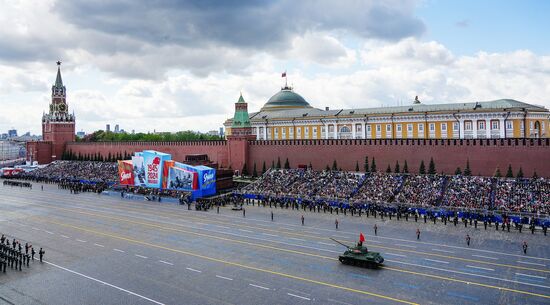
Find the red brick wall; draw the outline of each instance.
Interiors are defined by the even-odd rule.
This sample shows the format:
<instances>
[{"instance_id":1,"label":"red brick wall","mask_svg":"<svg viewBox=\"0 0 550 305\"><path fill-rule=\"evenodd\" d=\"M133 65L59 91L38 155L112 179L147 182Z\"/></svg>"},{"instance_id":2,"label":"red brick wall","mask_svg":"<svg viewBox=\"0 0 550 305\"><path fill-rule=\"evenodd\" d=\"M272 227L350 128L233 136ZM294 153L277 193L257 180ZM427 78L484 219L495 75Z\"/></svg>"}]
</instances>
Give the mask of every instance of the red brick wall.
<instances>
[{"instance_id":1,"label":"red brick wall","mask_svg":"<svg viewBox=\"0 0 550 305\"><path fill-rule=\"evenodd\" d=\"M139 151L148 150L154 150L171 154L173 159L181 162L185 160L185 156L191 154L207 154L210 160L220 165L220 167L228 167L230 161L227 148L227 141L190 141L186 142L96 142L92 143L78 142L72 142L67 144L66 150L69 150L76 154L80 153L84 155L100 153L106 158L110 152L112 156L118 153L124 154L126 152L129 154Z\"/></svg>"},{"instance_id":2,"label":"red brick wall","mask_svg":"<svg viewBox=\"0 0 550 305\"><path fill-rule=\"evenodd\" d=\"M43 141L35 141L31 142L26 142L26 149L27 153L26 157L28 161L38 161L39 164L46 164L51 162L52 150L52 143Z\"/></svg>"},{"instance_id":3,"label":"red brick wall","mask_svg":"<svg viewBox=\"0 0 550 305\"><path fill-rule=\"evenodd\" d=\"M378 171L385 171L389 163L393 171L397 159L402 169L405 159L411 172L418 172L420 161L424 160L427 171L430 158L433 157L437 171L452 174L459 165L463 171L468 160L473 175L478 174L492 176L498 166L503 176L506 172L509 163L513 166L514 175L521 165L525 176L531 176L535 169L539 176L550 177L550 144L549 139L507 139L505 140L378 140L310 140L254 141L249 142L249 149L248 166L251 171L255 162L259 171L265 160L267 168L280 157L282 167L287 157L292 168L296 168L300 164L308 165L310 161L315 169L324 169L327 165L332 168L332 164L335 159L339 167L345 170L355 170L356 162L363 171L365 156L369 156L369 164L375 158Z\"/></svg>"}]
</instances>

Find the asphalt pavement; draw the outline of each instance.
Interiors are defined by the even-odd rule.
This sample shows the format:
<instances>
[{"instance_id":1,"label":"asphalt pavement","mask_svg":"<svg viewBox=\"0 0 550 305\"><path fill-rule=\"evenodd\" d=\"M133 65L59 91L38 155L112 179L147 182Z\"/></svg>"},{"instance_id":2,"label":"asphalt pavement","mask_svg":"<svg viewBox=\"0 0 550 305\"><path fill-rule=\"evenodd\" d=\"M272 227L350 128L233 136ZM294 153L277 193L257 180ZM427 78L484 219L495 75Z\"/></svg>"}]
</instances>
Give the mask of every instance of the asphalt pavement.
<instances>
[{"instance_id":1,"label":"asphalt pavement","mask_svg":"<svg viewBox=\"0 0 550 305\"><path fill-rule=\"evenodd\" d=\"M480 223L477 229L469 226L418 221L354 216L245 205L246 215L229 207L204 211L187 210L187 206L165 203L138 201L90 193L72 194L47 183L41 192L38 182L31 189L0 185L0 233L46 251L44 264L36 260L22 271L8 270L0 275L0 303L13 304L461 304L550 304L550 242L542 233L496 231L493 225L486 231ZM356 243L360 232L364 233L369 251L380 252L386 260L380 269L367 269L339 264L337 258L345 249L328 238L334 238L346 244ZM529 245L527 255L523 254L520 244L525 240ZM465 235L471 235L471 246L466 246ZM415 239L417 227L421 232L420 240ZM374 236L373 225L378 225L378 235ZM300 219L303 214L306 220L302 227ZM339 222L339 229L334 228L336 218ZM269 217L272 210L274 214L274 221Z\"/></svg>"}]
</instances>

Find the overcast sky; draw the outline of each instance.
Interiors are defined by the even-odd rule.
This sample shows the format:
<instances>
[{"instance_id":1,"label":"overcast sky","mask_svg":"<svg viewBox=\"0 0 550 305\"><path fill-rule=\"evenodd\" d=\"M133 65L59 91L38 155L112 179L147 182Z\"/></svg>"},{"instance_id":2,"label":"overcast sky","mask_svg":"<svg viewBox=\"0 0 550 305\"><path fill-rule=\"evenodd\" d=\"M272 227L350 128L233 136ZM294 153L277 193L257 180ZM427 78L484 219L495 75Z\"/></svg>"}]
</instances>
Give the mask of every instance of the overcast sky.
<instances>
[{"instance_id":1,"label":"overcast sky","mask_svg":"<svg viewBox=\"0 0 550 305\"><path fill-rule=\"evenodd\" d=\"M234 105L241 90L251 112L256 111L285 83L280 74L286 70L289 82L313 107L352 108L409 104L417 94L423 103L467 102L510 98L550 108L550 42L548 38L550 1L416 1L250 0L196 0L192 1L114 0L51 0L29 1L0 0L0 133L12 127L37 134L41 131L40 118L50 102L51 86L55 80L56 61L61 59L63 80L67 90L69 109L77 115L77 129L89 132L116 124L127 130L145 131L210 130L220 128L224 120L233 114Z\"/></svg>"}]
</instances>

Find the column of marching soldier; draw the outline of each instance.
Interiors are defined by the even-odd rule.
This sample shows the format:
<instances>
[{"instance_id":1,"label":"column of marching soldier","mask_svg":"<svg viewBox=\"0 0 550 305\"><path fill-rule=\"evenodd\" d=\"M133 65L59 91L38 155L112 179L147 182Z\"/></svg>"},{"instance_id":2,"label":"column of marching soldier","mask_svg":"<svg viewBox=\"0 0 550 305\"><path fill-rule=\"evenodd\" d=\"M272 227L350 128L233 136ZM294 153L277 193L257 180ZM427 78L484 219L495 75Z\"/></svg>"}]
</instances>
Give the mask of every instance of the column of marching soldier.
<instances>
[{"instance_id":1,"label":"column of marching soldier","mask_svg":"<svg viewBox=\"0 0 550 305\"><path fill-rule=\"evenodd\" d=\"M6 273L6 269L9 268L17 270L22 271L22 266L29 267L30 260L34 261L34 257L36 253L33 246L25 242L25 248L24 253L22 248L21 243L14 238L10 244L10 240L2 234L0 238L0 270L2 273ZM43 256L45 252L41 247L38 253L39 254L40 262L42 262Z\"/></svg>"}]
</instances>

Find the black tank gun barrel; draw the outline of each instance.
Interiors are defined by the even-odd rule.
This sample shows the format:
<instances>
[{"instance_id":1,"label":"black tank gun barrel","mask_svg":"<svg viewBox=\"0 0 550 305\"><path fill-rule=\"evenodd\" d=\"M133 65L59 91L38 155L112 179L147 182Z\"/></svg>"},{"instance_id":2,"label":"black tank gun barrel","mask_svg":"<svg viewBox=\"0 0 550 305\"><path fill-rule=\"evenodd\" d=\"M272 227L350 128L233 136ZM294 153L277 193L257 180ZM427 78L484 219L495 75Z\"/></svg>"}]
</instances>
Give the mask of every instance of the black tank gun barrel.
<instances>
[{"instance_id":1,"label":"black tank gun barrel","mask_svg":"<svg viewBox=\"0 0 550 305\"><path fill-rule=\"evenodd\" d=\"M336 240L332 238L328 238L335 242L341 245L347 247L345 248L350 248L350 246L343 244L343 243Z\"/></svg>"}]
</instances>

